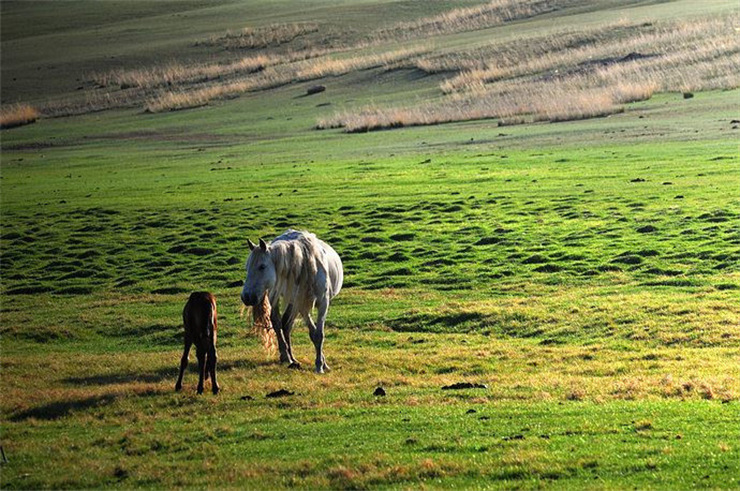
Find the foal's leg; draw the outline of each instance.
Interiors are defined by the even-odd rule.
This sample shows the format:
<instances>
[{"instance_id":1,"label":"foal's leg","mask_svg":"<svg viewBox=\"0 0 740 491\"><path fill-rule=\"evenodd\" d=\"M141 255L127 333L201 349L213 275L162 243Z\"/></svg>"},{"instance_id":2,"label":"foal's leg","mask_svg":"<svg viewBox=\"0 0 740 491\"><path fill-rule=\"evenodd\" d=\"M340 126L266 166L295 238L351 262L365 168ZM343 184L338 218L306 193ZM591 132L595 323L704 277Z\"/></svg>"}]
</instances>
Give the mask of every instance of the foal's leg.
<instances>
[{"instance_id":1,"label":"foal's leg","mask_svg":"<svg viewBox=\"0 0 740 491\"><path fill-rule=\"evenodd\" d=\"M197 389L197 394L202 394L204 387L204 382L206 370L206 350L204 349L196 343L196 354L198 361L199 379Z\"/></svg>"},{"instance_id":2,"label":"foal's leg","mask_svg":"<svg viewBox=\"0 0 740 491\"><path fill-rule=\"evenodd\" d=\"M316 353L315 369L316 373L324 373L330 369L326 362L323 352L324 330L325 321L328 309L328 299L320 299L317 305L318 312L317 321L315 325L310 317L310 314L306 316L306 321L309 327L309 331L310 337L315 347Z\"/></svg>"},{"instance_id":3,"label":"foal's leg","mask_svg":"<svg viewBox=\"0 0 740 491\"><path fill-rule=\"evenodd\" d=\"M272 307L271 316L271 322L277 338L280 355L280 363L291 363L291 357L289 356L287 344L284 335L282 327L282 319L279 310L279 303L276 302Z\"/></svg>"},{"instance_id":4,"label":"foal's leg","mask_svg":"<svg viewBox=\"0 0 740 491\"><path fill-rule=\"evenodd\" d=\"M292 351L291 333L297 312L292 304L288 304L281 320L284 337L286 343L288 356L290 360L289 368L300 369L300 363L295 358Z\"/></svg>"},{"instance_id":5,"label":"foal's leg","mask_svg":"<svg viewBox=\"0 0 740 491\"><path fill-rule=\"evenodd\" d=\"M188 364L188 358L190 349L192 345L192 341L186 333L185 340L184 351L181 359L180 366L179 375L175 387L176 392L182 390L182 383L184 372Z\"/></svg>"},{"instance_id":6,"label":"foal's leg","mask_svg":"<svg viewBox=\"0 0 740 491\"><path fill-rule=\"evenodd\" d=\"M215 345L211 343L209 351L207 355L207 369L210 374L212 386L212 391L214 395L219 392L220 388L217 382L216 375L216 371L217 355Z\"/></svg>"}]
</instances>

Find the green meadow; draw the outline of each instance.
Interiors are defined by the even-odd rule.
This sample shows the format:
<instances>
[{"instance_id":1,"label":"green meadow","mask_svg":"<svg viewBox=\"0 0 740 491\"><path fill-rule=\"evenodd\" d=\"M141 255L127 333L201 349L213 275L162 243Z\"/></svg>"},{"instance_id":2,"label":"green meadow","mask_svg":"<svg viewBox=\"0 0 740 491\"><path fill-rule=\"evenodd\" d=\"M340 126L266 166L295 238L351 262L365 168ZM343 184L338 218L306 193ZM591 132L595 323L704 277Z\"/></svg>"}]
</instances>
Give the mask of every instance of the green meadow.
<instances>
[{"instance_id":1,"label":"green meadow","mask_svg":"<svg viewBox=\"0 0 740 491\"><path fill-rule=\"evenodd\" d=\"M310 21L334 34L327 43L359 43L374 29L478 3L395 1L320 1L301 11L300 2L83 2L2 2L2 106L23 101L43 108L38 122L1 131L0 342L0 442L7 461L0 463L2 489L94 488L399 489L626 489L738 488L740 465L740 304L739 89L659 92L604 118L504 125L492 118L361 133L314 129L318 119L368 104L391 105L439 97L439 85L448 75L408 67L374 67L217 99L190 110L147 113L140 101L58 117L43 115L44 104L96 94L90 75L123 66L133 69L172 59L229 56L197 43L211 35L250 26ZM324 351L332 371L320 376L310 371L313 348L302 323L294 330L294 353L305 369L289 370L263 349L239 300L249 239L271 239L289 228L310 230L337 249L345 267L345 287L329 308ZM486 42L491 36L550 31L559 21L585 28L605 19L659 19L737 11L728 2L643 2L621 7L607 1L572 5L495 27L445 34L434 49ZM219 395L197 395L194 355L181 393L173 391L182 350L182 307L194 290L212 290L219 302ZM306 89L319 83L327 90L309 97ZM290 395L266 397L284 388ZM470 388L442 388L463 382Z\"/></svg>"}]
</instances>

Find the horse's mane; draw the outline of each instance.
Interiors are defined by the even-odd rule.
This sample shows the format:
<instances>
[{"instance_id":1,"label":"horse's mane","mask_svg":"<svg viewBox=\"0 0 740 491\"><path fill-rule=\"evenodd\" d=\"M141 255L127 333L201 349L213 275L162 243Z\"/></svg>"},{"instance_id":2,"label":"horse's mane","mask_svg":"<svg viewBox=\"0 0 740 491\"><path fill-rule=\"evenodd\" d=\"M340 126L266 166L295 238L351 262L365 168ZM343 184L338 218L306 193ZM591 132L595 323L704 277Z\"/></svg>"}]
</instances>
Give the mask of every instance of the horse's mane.
<instances>
[{"instance_id":1,"label":"horse's mane","mask_svg":"<svg viewBox=\"0 0 740 491\"><path fill-rule=\"evenodd\" d=\"M277 279L276 288L285 297L294 299L306 297L314 286L314 280L320 268L327 270L322 251L322 246L314 234L304 231L288 230L271 242L269 251L271 259L275 267Z\"/></svg>"}]
</instances>

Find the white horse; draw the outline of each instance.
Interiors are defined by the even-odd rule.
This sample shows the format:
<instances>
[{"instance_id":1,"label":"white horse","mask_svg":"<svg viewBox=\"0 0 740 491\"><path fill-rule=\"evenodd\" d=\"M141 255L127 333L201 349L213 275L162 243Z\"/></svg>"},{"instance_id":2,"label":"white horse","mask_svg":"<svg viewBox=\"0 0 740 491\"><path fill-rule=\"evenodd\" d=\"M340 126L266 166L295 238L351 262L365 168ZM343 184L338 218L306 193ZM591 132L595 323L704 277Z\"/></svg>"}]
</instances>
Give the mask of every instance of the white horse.
<instances>
[{"instance_id":1,"label":"white horse","mask_svg":"<svg viewBox=\"0 0 740 491\"><path fill-rule=\"evenodd\" d=\"M271 307L271 322L277 337L281 362L289 363L291 368L300 368L299 364L293 356L291 344L291 331L297 314L301 315L309 329L309 333L316 350L315 370L318 374L330 370L323 355L324 325L330 301L341 290L343 279L342 262L334 249L311 233L303 231L288 230L268 244L260 238L258 246L247 240L251 251L246 263L247 275L240 298L246 306L255 306L267 293ZM318 313L315 325L310 314L315 305ZM279 311L281 299L286 305L282 318Z\"/></svg>"}]
</instances>

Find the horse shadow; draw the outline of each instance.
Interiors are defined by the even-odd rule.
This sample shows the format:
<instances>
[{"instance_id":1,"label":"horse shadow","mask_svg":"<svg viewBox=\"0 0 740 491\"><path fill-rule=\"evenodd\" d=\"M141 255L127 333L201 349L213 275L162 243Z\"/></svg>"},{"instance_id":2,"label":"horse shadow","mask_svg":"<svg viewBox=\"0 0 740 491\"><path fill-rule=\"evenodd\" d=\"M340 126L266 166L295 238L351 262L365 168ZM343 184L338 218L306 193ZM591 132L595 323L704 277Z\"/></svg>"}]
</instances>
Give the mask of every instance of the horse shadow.
<instances>
[{"instance_id":1,"label":"horse shadow","mask_svg":"<svg viewBox=\"0 0 740 491\"><path fill-rule=\"evenodd\" d=\"M69 415L74 412L97 408L101 408L113 404L117 399L128 396L120 393L109 393L106 394L77 399L57 401L28 409L11 416L9 420L15 422L21 422L29 419L33 419L51 421L59 419ZM150 397L162 394L162 391L154 390L150 390L140 394L140 396L146 396Z\"/></svg>"},{"instance_id":2,"label":"horse shadow","mask_svg":"<svg viewBox=\"0 0 740 491\"><path fill-rule=\"evenodd\" d=\"M158 383L172 379L173 380L177 377L178 371L177 366L171 367L162 367L153 371L145 372L130 372L103 374L93 375L78 377L69 377L64 379L63 382L70 385L112 385L141 382L142 383Z\"/></svg>"}]
</instances>

